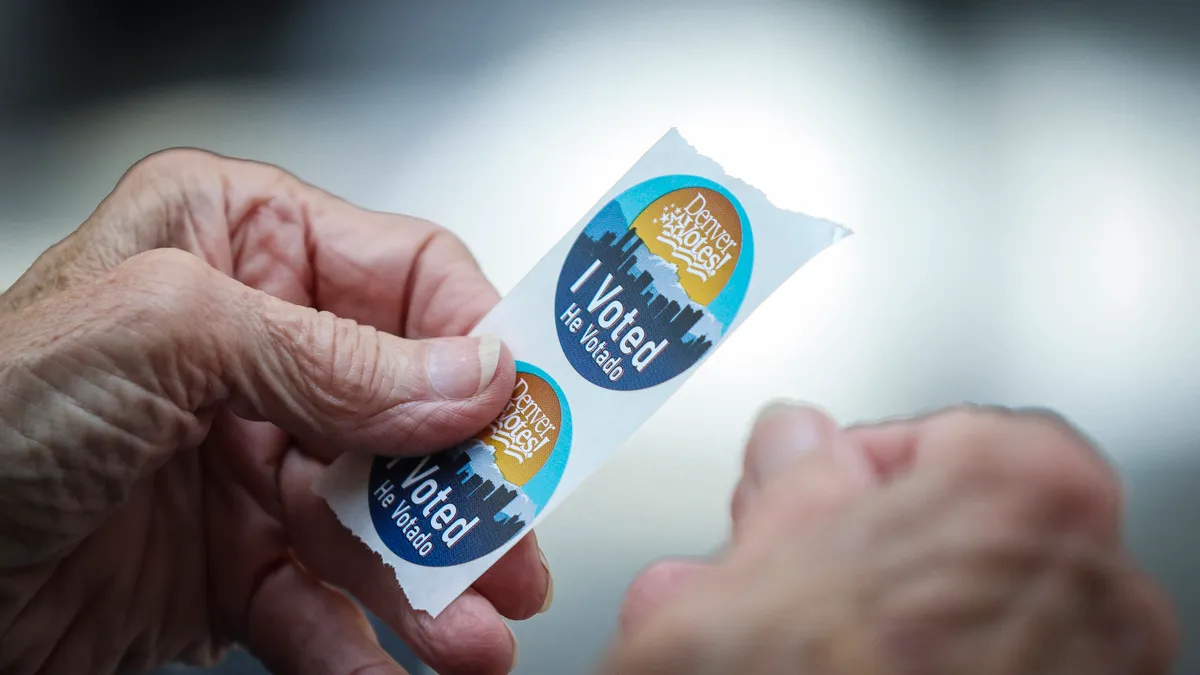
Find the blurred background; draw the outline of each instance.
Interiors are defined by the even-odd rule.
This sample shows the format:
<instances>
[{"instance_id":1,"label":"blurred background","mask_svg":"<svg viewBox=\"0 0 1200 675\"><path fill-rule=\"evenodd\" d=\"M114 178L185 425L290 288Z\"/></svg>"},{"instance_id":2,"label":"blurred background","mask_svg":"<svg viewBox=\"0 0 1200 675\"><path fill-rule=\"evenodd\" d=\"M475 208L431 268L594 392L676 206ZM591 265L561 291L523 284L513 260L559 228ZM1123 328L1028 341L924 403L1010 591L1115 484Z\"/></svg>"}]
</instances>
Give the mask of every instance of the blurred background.
<instances>
[{"instance_id":1,"label":"blurred background","mask_svg":"<svg viewBox=\"0 0 1200 675\"><path fill-rule=\"evenodd\" d=\"M726 509L749 424L761 403L776 396L816 401L847 422L967 401L1056 407L1098 438L1128 481L1130 536L1143 563L1168 587L1185 621L1180 674L1200 672L1200 500L1200 188L1200 3L1170 0L892 2L607 0L601 3L542 0L408 2L397 0L168 3L145 0L8 0L0 4L0 288L6 287L46 248L80 223L131 163L160 148L185 145L269 161L364 206L425 216L449 226L469 243L500 290L507 290L668 127L678 126L699 149L764 189L778 204L837 220L858 233L806 267L768 302L603 469L538 531L557 580L551 614L514 626L522 647L519 674L587 672L609 640L622 590L641 566L661 555L706 553L726 535ZM260 673L252 659L239 654L220 673ZM411 668L420 668L385 634L384 640Z\"/></svg>"}]
</instances>

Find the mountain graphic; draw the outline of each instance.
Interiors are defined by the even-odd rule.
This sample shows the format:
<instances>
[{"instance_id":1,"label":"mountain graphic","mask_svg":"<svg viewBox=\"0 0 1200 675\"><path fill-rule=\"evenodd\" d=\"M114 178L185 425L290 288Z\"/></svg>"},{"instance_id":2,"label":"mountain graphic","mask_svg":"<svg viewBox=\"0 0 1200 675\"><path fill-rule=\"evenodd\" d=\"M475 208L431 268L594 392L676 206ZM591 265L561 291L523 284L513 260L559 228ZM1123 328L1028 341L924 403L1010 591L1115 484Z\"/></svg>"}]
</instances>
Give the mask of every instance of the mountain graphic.
<instances>
[{"instance_id":1,"label":"mountain graphic","mask_svg":"<svg viewBox=\"0 0 1200 675\"><path fill-rule=\"evenodd\" d=\"M631 249L622 247L631 229L631 224L620 205L614 200L601 209L584 230L583 236L590 240L594 247L602 247L615 241L620 251L615 254L614 260L623 258L627 260L623 267L630 277L637 277L643 272L650 274L650 282L640 293L650 301L659 296L681 308L689 310L700 315L700 319L681 336L684 342L714 343L724 334L726 327L705 310L704 306L692 301L680 283L678 269L675 264L652 252L639 239L638 244Z\"/></svg>"},{"instance_id":2,"label":"mountain graphic","mask_svg":"<svg viewBox=\"0 0 1200 675\"><path fill-rule=\"evenodd\" d=\"M620 237L630 228L631 222L625 215L623 210L617 201L613 200L600 210L584 229L584 235L593 240L598 240L606 233L611 233L615 239Z\"/></svg>"},{"instance_id":3,"label":"mountain graphic","mask_svg":"<svg viewBox=\"0 0 1200 675\"><path fill-rule=\"evenodd\" d=\"M685 339L689 338L692 340L703 338L715 343L724 333L727 328L710 313L706 312L692 328L686 334Z\"/></svg>"},{"instance_id":4,"label":"mountain graphic","mask_svg":"<svg viewBox=\"0 0 1200 675\"><path fill-rule=\"evenodd\" d=\"M676 265L650 251L638 228L631 225L617 200L611 201L593 217L573 243L562 264L555 296L556 331L564 353L574 369L587 380L608 389L633 390L660 384L696 364L726 333L728 326L705 305L693 301L684 290ZM620 336L616 316L635 321L641 333L635 337L633 329ZM608 369L600 369L601 359Z\"/></svg>"},{"instance_id":5,"label":"mountain graphic","mask_svg":"<svg viewBox=\"0 0 1200 675\"><path fill-rule=\"evenodd\" d=\"M518 518L526 522L531 522L537 511L537 507L524 493L519 487L507 481L496 465L492 448L477 439L473 439L460 447L459 452L466 452L470 462L459 473L468 471L493 484L513 491L517 494L510 503L498 512L496 520Z\"/></svg>"},{"instance_id":6,"label":"mountain graphic","mask_svg":"<svg viewBox=\"0 0 1200 675\"><path fill-rule=\"evenodd\" d=\"M633 254L634 262L630 269L633 274L643 271L650 273L653 280L645 292L660 295L670 301L674 301L681 306L702 313L702 317L685 335L685 340L691 341L697 338L705 338L713 342L717 341L724 332L725 327L705 310L704 306L691 300L680 283L677 267L660 256L651 252L643 246L639 246Z\"/></svg>"}]
</instances>

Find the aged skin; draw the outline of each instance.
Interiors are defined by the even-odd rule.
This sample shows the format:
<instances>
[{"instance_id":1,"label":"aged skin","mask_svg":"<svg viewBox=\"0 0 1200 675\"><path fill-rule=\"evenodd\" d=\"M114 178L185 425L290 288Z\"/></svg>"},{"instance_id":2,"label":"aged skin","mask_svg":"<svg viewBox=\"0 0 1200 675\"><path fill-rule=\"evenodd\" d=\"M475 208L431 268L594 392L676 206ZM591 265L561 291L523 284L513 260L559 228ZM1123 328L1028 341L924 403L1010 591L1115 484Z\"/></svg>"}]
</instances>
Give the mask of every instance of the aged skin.
<instances>
[{"instance_id":1,"label":"aged skin","mask_svg":"<svg viewBox=\"0 0 1200 675\"><path fill-rule=\"evenodd\" d=\"M631 590L625 608L623 629L603 672L625 675L692 673L875 675L1161 675L1169 670L1177 637L1171 613L1160 594L1135 568L1121 544L1119 487L1113 475L1088 442L1052 415L963 408L915 420L842 430L818 411L784 406L766 411L750 441L745 474L734 501L734 540L726 555L709 562L668 561L646 571Z\"/></svg>"},{"instance_id":2,"label":"aged skin","mask_svg":"<svg viewBox=\"0 0 1200 675\"><path fill-rule=\"evenodd\" d=\"M513 385L512 359L497 340L461 338L498 299L459 240L428 222L359 210L268 166L179 149L153 156L134 167L79 230L44 254L0 300L0 673L134 673L178 657L209 663L231 642L243 642L276 673L402 673L378 646L370 626L341 588L383 618L423 659L443 673L505 673L516 659L515 643L501 616L525 619L548 603L550 578L531 535L437 620L410 611L389 570L338 523L309 487L329 462L345 451L419 455L471 436L499 414Z\"/></svg>"},{"instance_id":3,"label":"aged skin","mask_svg":"<svg viewBox=\"0 0 1200 675\"><path fill-rule=\"evenodd\" d=\"M505 405L514 380L512 358L497 340L462 338L497 299L461 242L430 223L359 210L269 166L174 150L136 165L77 232L49 251L0 300L0 674L133 673L176 658L208 663L236 641L283 675L379 675L403 673L382 651L351 595L385 621L441 674L509 672L517 649L503 618L526 618L549 606L552 580L530 535L436 620L410 610L388 569L339 524L310 486L339 453L420 454L447 446L485 427ZM601 668L615 674L986 675L1163 675L1175 651L1176 630L1164 600L1132 563L1122 543L1120 490L1114 476L1087 441L1053 415L965 407L909 421L842 429L819 411L784 404L766 410L752 433L733 507L733 538L725 554L708 561L668 561L646 571L629 591L619 637Z\"/></svg>"}]
</instances>

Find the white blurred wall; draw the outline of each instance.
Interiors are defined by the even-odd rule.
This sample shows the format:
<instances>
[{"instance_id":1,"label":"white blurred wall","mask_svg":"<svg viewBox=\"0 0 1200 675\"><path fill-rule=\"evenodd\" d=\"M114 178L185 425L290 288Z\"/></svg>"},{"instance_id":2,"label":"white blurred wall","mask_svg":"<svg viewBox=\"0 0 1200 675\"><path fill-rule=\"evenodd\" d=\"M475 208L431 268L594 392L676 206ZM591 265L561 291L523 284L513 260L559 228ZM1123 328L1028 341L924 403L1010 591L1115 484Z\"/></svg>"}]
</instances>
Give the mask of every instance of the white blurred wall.
<instances>
[{"instance_id":1,"label":"white blurred wall","mask_svg":"<svg viewBox=\"0 0 1200 675\"><path fill-rule=\"evenodd\" d=\"M317 75L262 82L219 82L155 91L47 124L19 155L29 166L0 188L0 288L12 282L41 250L73 229L132 161L163 146L190 145L271 161L365 206L423 215L453 228L473 247L490 277L506 291L666 128L677 125L698 147L765 190L777 203L843 222L858 233L812 263L765 305L613 459L538 531L557 580L553 612L517 626L524 674L585 672L608 640L622 590L637 570L658 555L707 552L721 542L741 444L756 410L770 397L816 401L847 422L965 401L1053 406L1094 434L1129 480L1131 535L1143 559L1170 587L1186 617L1187 638L1200 639L1200 596L1189 572L1200 560L1200 535L1183 523L1200 510L1192 496L1200 487L1200 364L1195 347L1200 340L1198 196L1200 91L1187 59L1055 20L988 20L967 45L933 29L919 16L875 5L848 3L705 3L690 11L675 3L645 1L528 12L506 48L444 69L418 59L349 76ZM329 31L369 31L370 17L348 18L324 9L293 28L297 53ZM445 11L432 19L449 40L466 40ZM1199 647L1187 647L1180 673L1200 670Z\"/></svg>"}]
</instances>

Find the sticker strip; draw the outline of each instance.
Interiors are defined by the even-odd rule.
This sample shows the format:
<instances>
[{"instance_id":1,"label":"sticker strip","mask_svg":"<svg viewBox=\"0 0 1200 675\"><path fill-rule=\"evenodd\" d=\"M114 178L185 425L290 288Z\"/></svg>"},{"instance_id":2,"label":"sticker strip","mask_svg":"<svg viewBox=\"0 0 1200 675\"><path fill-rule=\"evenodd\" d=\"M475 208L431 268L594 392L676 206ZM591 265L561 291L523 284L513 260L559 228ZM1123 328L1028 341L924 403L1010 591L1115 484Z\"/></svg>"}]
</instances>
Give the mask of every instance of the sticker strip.
<instances>
[{"instance_id":1,"label":"sticker strip","mask_svg":"<svg viewBox=\"0 0 1200 675\"><path fill-rule=\"evenodd\" d=\"M673 129L648 151L610 191L477 326L473 334L494 334L504 340L518 361L513 398L499 418L472 440L427 458L395 458L346 453L333 464L316 487L342 523L390 565L413 608L438 615L569 494L668 399L699 365L761 302L815 255L850 233L839 225L773 207L761 192L725 174L719 165L698 153Z\"/></svg>"}]
</instances>

